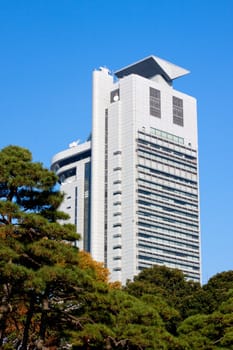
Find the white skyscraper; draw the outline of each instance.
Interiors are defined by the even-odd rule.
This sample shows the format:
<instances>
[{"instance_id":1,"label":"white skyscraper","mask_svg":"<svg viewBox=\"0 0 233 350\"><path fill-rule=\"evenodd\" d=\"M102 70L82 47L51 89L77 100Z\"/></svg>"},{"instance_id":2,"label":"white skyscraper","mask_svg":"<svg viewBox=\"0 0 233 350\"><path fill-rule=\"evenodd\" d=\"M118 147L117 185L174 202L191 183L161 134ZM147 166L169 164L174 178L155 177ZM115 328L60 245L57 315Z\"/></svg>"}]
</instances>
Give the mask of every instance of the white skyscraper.
<instances>
[{"instance_id":1,"label":"white skyscraper","mask_svg":"<svg viewBox=\"0 0 233 350\"><path fill-rule=\"evenodd\" d=\"M157 264L181 269L187 277L199 281L201 276L200 267L199 193L198 179L197 130L196 99L172 88L173 80L187 74L188 71L155 56L150 56L112 74L104 67L93 72L93 106L91 152L91 208L90 250L94 259L105 262L111 273L112 280L118 280L124 283L128 278L132 279L141 269Z\"/></svg>"}]
</instances>

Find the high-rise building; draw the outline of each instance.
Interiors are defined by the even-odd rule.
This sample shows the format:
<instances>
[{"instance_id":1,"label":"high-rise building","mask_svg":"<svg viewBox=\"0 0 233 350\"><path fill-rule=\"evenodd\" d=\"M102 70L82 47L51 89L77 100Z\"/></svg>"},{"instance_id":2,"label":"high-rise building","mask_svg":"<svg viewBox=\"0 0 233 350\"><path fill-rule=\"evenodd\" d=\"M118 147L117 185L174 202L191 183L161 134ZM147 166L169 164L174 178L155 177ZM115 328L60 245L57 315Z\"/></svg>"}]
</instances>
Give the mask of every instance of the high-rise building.
<instances>
[{"instance_id":1,"label":"high-rise building","mask_svg":"<svg viewBox=\"0 0 233 350\"><path fill-rule=\"evenodd\" d=\"M173 80L190 72L155 56L151 56L119 70L112 74L105 67L93 72L93 103L91 153L91 198L89 190L90 210L88 214L91 226L88 236L90 251L94 259L105 262L111 273L112 280L118 280L124 283L127 279L131 279L141 270L154 264L164 264L169 267L181 269L188 278L199 281L201 277L200 257L199 198L198 173L198 156L196 99L173 88ZM80 189L80 195L85 203L85 189ZM78 221L85 222L84 209ZM73 181L72 189L75 201L75 187L79 188ZM80 152L79 147L71 149L75 154ZM72 152L68 150L57 155L62 160L64 152ZM84 169L78 176L85 178ZM55 169L56 155L51 168ZM85 240L86 231L80 230ZM64 205L65 210L67 205L65 200ZM62 190L66 191L63 183ZM75 207L71 206L74 213Z\"/></svg>"},{"instance_id":2,"label":"high-rise building","mask_svg":"<svg viewBox=\"0 0 233 350\"><path fill-rule=\"evenodd\" d=\"M90 234L90 207L91 167L91 144L90 140L82 144L75 142L71 143L69 149L68 149L57 154L53 157L51 169L58 175L61 186L61 191L64 192L64 199L60 209L70 215L70 222L74 224L78 233L81 233L81 240L77 243L81 249L90 252L91 237Z\"/></svg>"}]
</instances>

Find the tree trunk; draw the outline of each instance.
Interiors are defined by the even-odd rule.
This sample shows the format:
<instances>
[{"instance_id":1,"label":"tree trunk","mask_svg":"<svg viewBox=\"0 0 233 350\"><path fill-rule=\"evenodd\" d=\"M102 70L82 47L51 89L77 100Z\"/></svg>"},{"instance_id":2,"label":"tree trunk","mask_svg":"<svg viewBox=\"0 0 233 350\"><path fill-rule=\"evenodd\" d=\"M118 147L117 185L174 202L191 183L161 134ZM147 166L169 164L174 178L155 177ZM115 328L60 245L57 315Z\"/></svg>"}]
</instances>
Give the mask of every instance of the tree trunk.
<instances>
[{"instance_id":1,"label":"tree trunk","mask_svg":"<svg viewBox=\"0 0 233 350\"><path fill-rule=\"evenodd\" d=\"M2 347L5 335L5 332L8 315L12 308L9 302L10 296L11 286L8 284L4 284L3 287L3 292L4 294L1 301L0 310L0 348Z\"/></svg>"},{"instance_id":2,"label":"tree trunk","mask_svg":"<svg viewBox=\"0 0 233 350\"><path fill-rule=\"evenodd\" d=\"M27 346L29 337L29 332L31 324L31 322L34 312L35 300L35 296L32 296L30 302L29 308L27 314L26 321L23 334L22 344L20 349L23 350L27 350Z\"/></svg>"},{"instance_id":3,"label":"tree trunk","mask_svg":"<svg viewBox=\"0 0 233 350\"><path fill-rule=\"evenodd\" d=\"M47 325L47 313L49 310L49 302L47 297L44 297L42 301L42 310L40 326L40 330L39 335L41 340L44 341L45 341L45 337Z\"/></svg>"}]
</instances>

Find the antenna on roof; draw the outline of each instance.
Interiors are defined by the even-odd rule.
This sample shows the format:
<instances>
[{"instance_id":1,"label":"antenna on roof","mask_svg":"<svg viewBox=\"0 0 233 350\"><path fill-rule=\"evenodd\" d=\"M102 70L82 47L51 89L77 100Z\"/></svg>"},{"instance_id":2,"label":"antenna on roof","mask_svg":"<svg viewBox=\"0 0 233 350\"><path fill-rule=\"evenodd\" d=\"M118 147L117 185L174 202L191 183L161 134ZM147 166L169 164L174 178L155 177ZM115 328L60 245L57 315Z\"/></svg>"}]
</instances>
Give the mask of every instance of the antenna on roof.
<instances>
[{"instance_id":1,"label":"antenna on roof","mask_svg":"<svg viewBox=\"0 0 233 350\"><path fill-rule=\"evenodd\" d=\"M69 144L69 148L77 147L80 141L81 140L76 140L78 141L74 141Z\"/></svg>"}]
</instances>

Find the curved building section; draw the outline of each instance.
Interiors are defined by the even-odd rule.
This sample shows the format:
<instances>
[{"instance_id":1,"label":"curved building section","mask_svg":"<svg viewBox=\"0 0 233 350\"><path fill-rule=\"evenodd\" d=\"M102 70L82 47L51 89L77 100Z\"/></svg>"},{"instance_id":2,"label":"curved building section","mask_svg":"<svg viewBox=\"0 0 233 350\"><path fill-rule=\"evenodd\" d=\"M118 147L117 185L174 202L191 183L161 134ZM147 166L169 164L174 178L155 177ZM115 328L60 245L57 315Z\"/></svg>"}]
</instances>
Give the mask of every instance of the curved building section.
<instances>
[{"instance_id":1,"label":"curved building section","mask_svg":"<svg viewBox=\"0 0 233 350\"><path fill-rule=\"evenodd\" d=\"M60 184L60 189L64 194L64 200L60 209L69 214L70 217L69 222L76 226L76 230L81 236L81 240L77 243L80 249L83 249L90 252L90 209L91 187L91 141L88 141L82 144L72 143L68 149L58 153L52 158L51 169L58 175Z\"/></svg>"}]
</instances>

